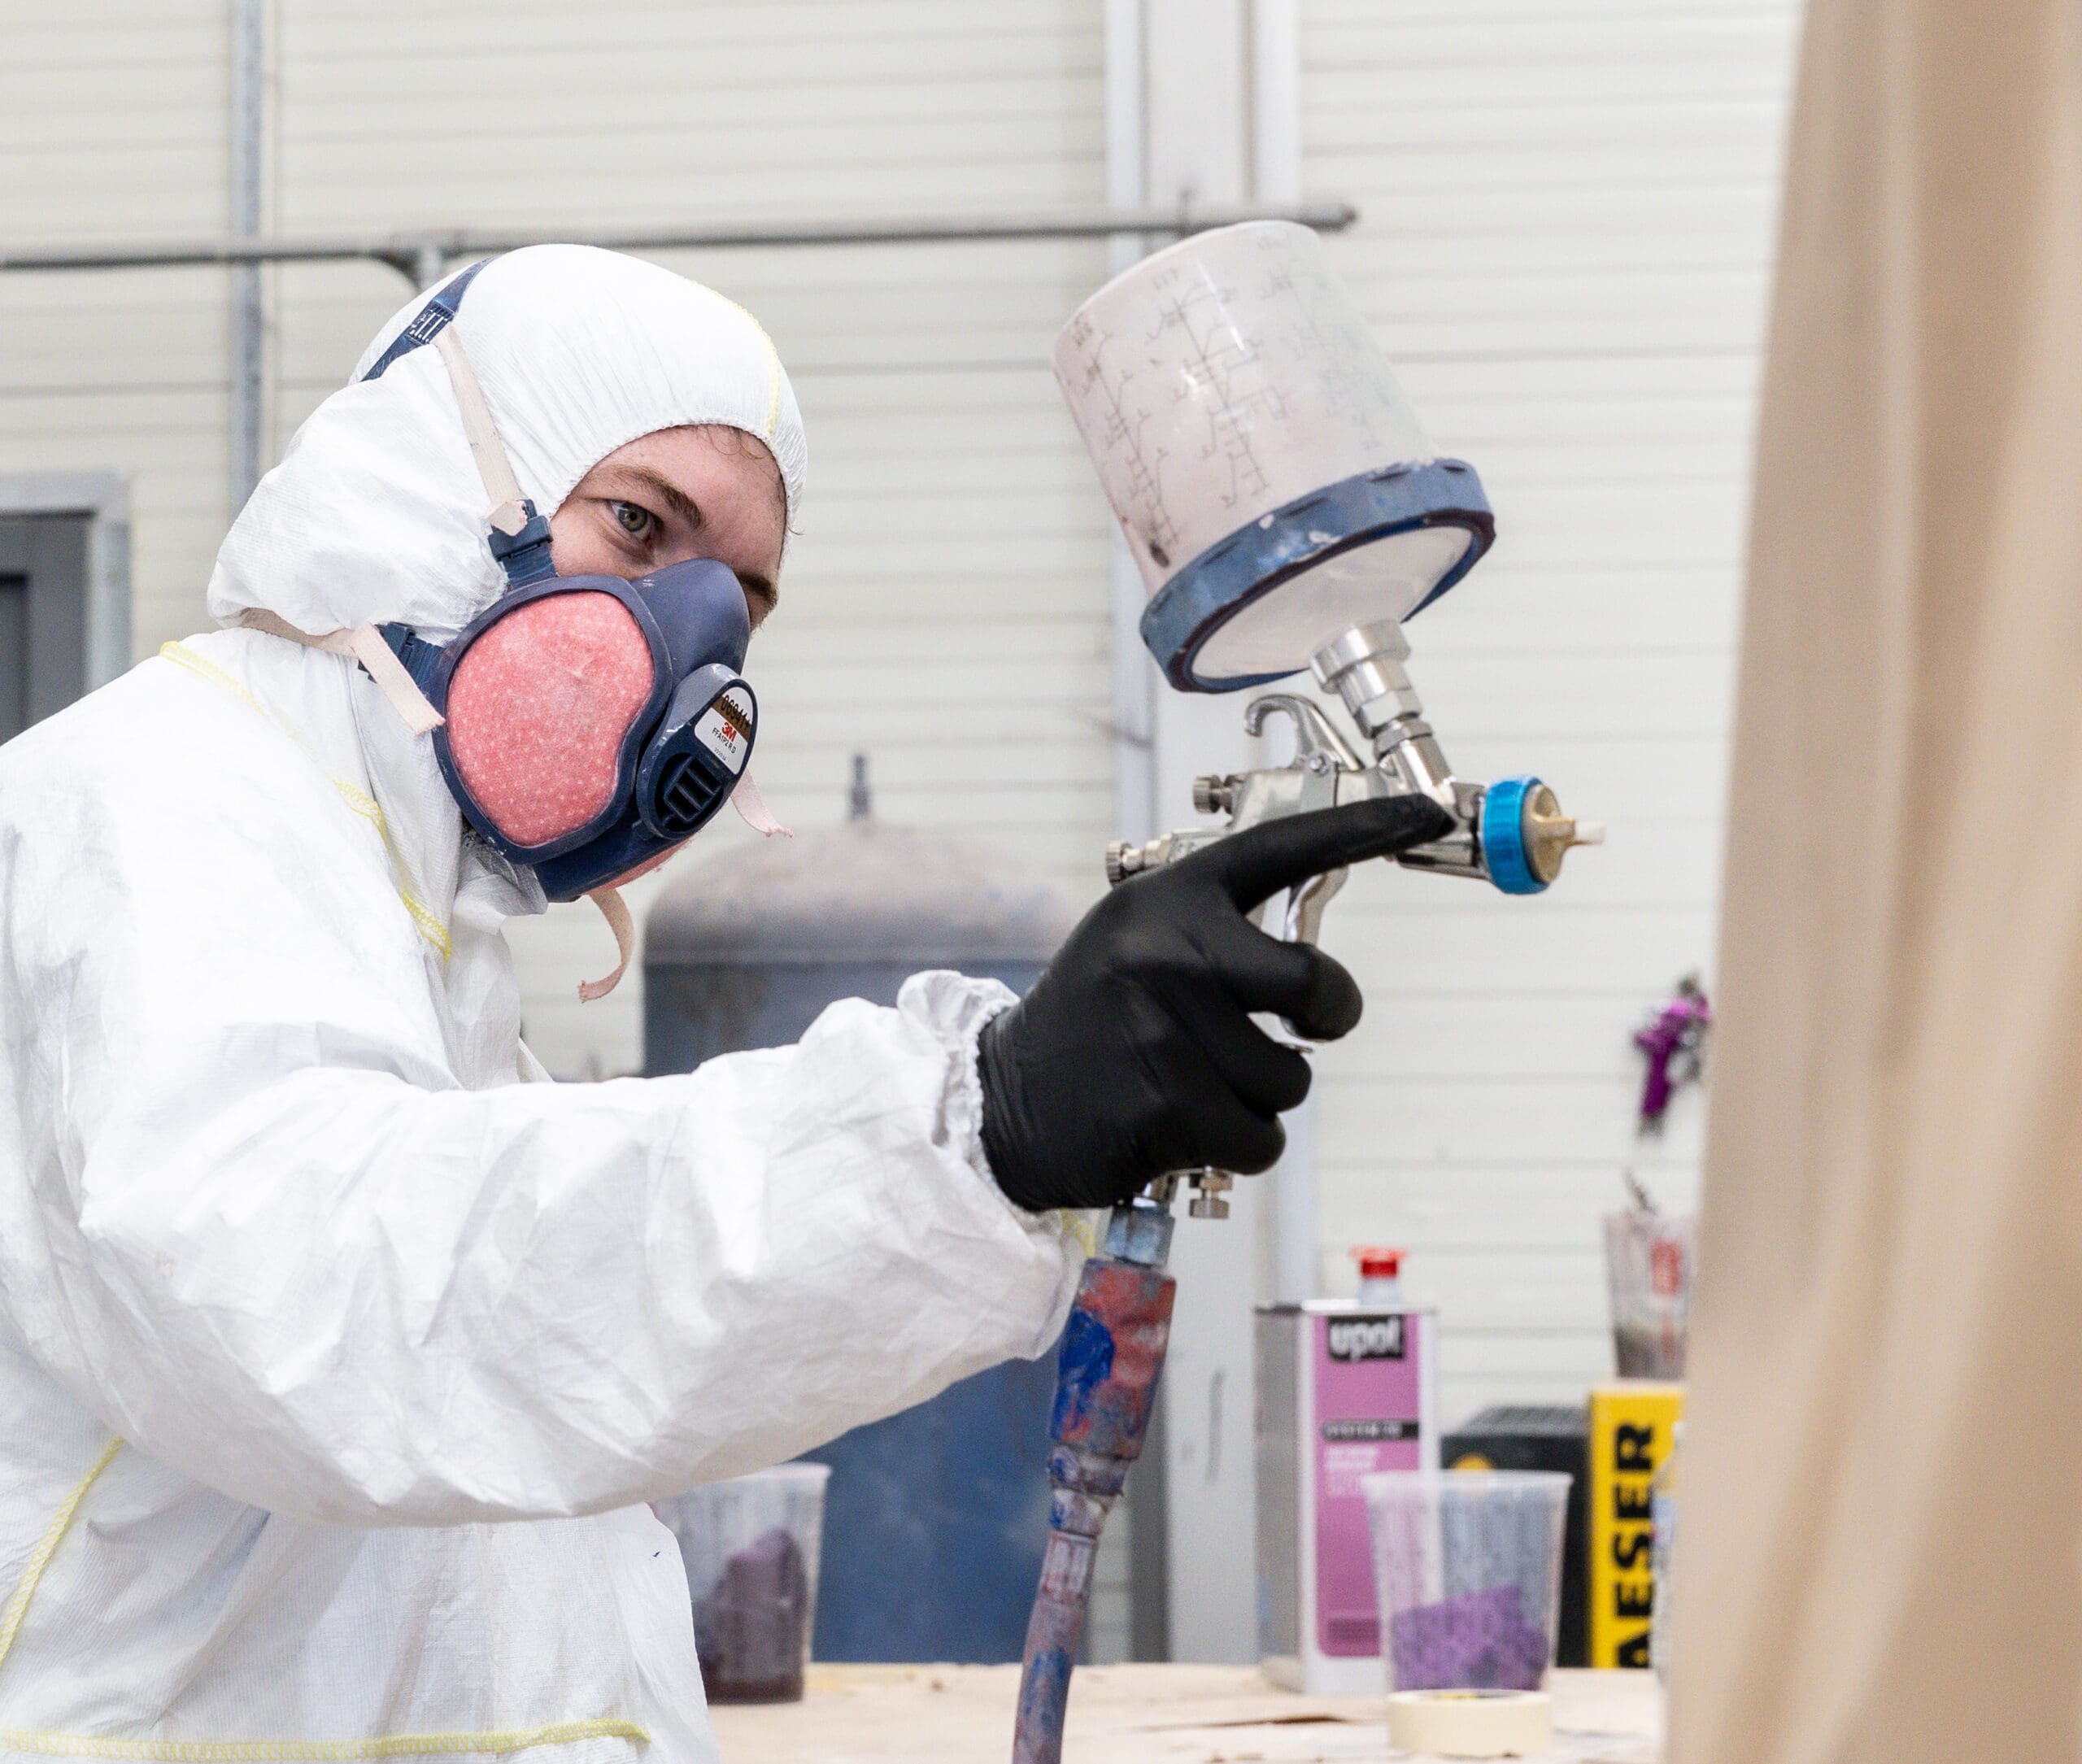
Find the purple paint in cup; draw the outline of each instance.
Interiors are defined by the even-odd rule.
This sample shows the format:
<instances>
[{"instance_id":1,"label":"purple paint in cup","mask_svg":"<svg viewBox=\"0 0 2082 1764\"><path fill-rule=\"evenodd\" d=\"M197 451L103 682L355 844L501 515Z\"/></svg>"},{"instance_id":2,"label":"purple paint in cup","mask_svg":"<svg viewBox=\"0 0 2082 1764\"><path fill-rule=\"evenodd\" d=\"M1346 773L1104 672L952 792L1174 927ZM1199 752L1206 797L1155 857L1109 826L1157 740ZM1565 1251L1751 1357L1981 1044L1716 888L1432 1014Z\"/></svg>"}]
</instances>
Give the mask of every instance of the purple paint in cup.
<instances>
[{"instance_id":1,"label":"purple paint in cup","mask_svg":"<svg viewBox=\"0 0 2082 1764\"><path fill-rule=\"evenodd\" d=\"M705 1487L658 1504L657 1511L678 1540L693 1604L693 1621L704 1688L711 1703L791 1701L802 1698L812 1631L826 1466L790 1463Z\"/></svg>"},{"instance_id":2,"label":"purple paint in cup","mask_svg":"<svg viewBox=\"0 0 2082 1764\"><path fill-rule=\"evenodd\" d=\"M1562 1548L1570 1476L1557 1472L1415 1471L1374 1474L1363 1478L1389 1689L1535 1689L1552 1662L1558 1609Z\"/></svg>"}]
</instances>

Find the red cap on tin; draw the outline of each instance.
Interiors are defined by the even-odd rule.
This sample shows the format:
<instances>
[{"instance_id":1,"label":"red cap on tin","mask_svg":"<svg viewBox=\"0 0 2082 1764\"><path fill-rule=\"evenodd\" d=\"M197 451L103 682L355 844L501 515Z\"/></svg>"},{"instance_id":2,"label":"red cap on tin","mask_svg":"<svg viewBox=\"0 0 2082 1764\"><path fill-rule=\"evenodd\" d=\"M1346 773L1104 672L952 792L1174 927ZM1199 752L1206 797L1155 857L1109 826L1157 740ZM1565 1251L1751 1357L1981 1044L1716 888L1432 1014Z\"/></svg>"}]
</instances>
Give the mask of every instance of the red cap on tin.
<instances>
[{"instance_id":1,"label":"red cap on tin","mask_svg":"<svg viewBox=\"0 0 2082 1764\"><path fill-rule=\"evenodd\" d=\"M1400 1248L1370 1246L1363 1246L1352 1248L1349 1253L1358 1262L1361 1278L1381 1277L1399 1278L1400 1261L1405 1252Z\"/></svg>"}]
</instances>

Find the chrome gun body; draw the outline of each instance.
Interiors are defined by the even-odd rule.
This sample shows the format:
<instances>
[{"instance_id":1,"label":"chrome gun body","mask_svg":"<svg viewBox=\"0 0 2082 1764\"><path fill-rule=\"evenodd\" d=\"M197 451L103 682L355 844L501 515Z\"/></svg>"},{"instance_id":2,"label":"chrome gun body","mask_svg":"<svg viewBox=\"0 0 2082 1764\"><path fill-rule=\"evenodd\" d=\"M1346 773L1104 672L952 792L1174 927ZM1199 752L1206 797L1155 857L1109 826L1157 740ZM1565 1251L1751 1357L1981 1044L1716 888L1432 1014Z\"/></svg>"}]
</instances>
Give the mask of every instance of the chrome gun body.
<instances>
[{"instance_id":1,"label":"chrome gun body","mask_svg":"<svg viewBox=\"0 0 2082 1764\"><path fill-rule=\"evenodd\" d=\"M1316 651L1310 666L1322 689L1338 695L1372 756L1364 760L1317 701L1286 692L1262 695L1247 707L1244 729L1257 737L1274 714L1288 717L1296 732L1296 753L1284 766L1196 779L1193 805L1200 812L1226 814L1227 823L1169 832L1146 843L1118 842L1108 851L1107 874L1111 883L1173 860L1231 833L1278 817L1381 797L1422 794L1454 817L1451 832L1396 857L1406 867L1491 882L1507 894L1539 893L1557 878L1569 848L1602 843L1603 827L1563 816L1552 790L1537 778L1514 778L1486 786L1454 777L1403 665L1410 651L1399 625L1384 622L1353 629ZM1325 890L1316 878L1290 896L1286 934L1313 941L1322 906L1342 883L1342 873Z\"/></svg>"}]
</instances>

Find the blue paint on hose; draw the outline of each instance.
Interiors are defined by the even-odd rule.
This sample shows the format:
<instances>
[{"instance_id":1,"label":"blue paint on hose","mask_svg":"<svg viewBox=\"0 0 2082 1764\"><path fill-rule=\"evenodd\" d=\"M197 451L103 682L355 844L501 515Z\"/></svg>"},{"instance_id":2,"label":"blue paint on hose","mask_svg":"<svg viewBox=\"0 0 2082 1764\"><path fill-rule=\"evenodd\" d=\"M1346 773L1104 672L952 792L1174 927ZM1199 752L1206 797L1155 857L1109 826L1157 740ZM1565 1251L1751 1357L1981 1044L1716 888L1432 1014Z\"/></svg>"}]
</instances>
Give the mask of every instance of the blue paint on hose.
<instances>
[{"instance_id":1,"label":"blue paint on hose","mask_svg":"<svg viewBox=\"0 0 2082 1764\"><path fill-rule=\"evenodd\" d=\"M1062 1341L1051 1431L1056 1444L1049 1455L1050 1534L1027 1630L1013 1749L1013 1764L1060 1764L1067 1696L1082 1631L1099 1533L1130 1465L1141 1452L1165 1353L1176 1285L1161 1269L1102 1256L1087 1261Z\"/></svg>"},{"instance_id":2,"label":"blue paint on hose","mask_svg":"<svg viewBox=\"0 0 2082 1764\"><path fill-rule=\"evenodd\" d=\"M1080 1303L1071 1311L1060 1349L1057 1386L1052 1411L1051 1436L1059 1440L1078 1436L1087 1427L1092 1400L1111 1376L1115 1358L1115 1339L1109 1326Z\"/></svg>"},{"instance_id":3,"label":"blue paint on hose","mask_svg":"<svg viewBox=\"0 0 2082 1764\"><path fill-rule=\"evenodd\" d=\"M1068 1690L1074 1665L1069 1652L1059 1646L1039 1650L1030 1658L1023 1674L1017 1718L1015 1764L1060 1759L1066 1713Z\"/></svg>"}]
</instances>

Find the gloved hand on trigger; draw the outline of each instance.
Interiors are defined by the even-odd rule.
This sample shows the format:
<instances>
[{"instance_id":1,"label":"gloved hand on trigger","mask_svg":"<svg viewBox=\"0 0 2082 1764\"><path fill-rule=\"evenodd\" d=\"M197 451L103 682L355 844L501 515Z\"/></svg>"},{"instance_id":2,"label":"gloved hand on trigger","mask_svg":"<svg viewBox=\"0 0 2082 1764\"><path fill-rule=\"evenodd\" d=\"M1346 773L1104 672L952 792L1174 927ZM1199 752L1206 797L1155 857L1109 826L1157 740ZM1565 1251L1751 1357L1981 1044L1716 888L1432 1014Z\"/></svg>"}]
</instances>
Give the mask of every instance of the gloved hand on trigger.
<instances>
[{"instance_id":1,"label":"gloved hand on trigger","mask_svg":"<svg viewBox=\"0 0 2082 1764\"><path fill-rule=\"evenodd\" d=\"M1277 1013L1311 1039L1338 1039L1357 1024L1363 1004L1356 982L1339 963L1313 946L1287 943L1252 925L1245 913L1276 892L1331 869L1417 847L1445 834L1451 817L1429 799L1398 796L1264 823L1118 886L1083 918L1024 1000L986 1026L979 1043L985 1154L1003 1191L1027 1209L1119 1204L1163 1173L1204 1165L1251 1174L1270 1167L1285 1144L1278 1114L1300 1104L1310 1087L1309 1062L1250 1021L1252 1012Z\"/></svg>"}]
</instances>

